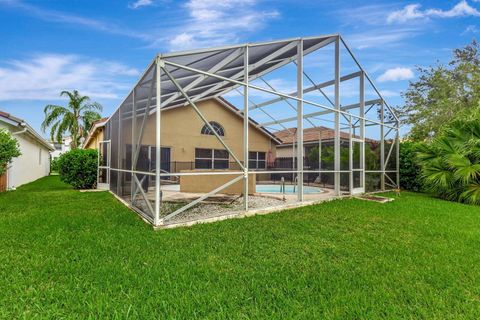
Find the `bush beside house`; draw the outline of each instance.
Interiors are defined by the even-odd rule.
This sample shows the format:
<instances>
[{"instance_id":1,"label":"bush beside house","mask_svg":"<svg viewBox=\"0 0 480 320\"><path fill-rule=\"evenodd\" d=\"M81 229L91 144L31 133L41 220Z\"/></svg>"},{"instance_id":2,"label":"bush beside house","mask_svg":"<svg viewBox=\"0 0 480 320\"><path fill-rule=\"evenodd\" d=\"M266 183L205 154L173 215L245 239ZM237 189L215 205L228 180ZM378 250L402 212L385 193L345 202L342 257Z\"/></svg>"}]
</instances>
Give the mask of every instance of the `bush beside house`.
<instances>
[{"instance_id":1,"label":"bush beside house","mask_svg":"<svg viewBox=\"0 0 480 320\"><path fill-rule=\"evenodd\" d=\"M17 140L11 136L11 134L6 130L0 129L0 192L3 192L7 190L7 182L6 173L8 164L12 161L12 159L20 156L21 154L19 144Z\"/></svg>"},{"instance_id":2,"label":"bush beside house","mask_svg":"<svg viewBox=\"0 0 480 320\"><path fill-rule=\"evenodd\" d=\"M58 169L61 180L71 185L76 189L90 189L96 187L98 160L98 155L96 150L90 149L74 149L61 155L58 161Z\"/></svg>"},{"instance_id":3,"label":"bush beside house","mask_svg":"<svg viewBox=\"0 0 480 320\"><path fill-rule=\"evenodd\" d=\"M11 135L7 130L0 129L0 177L7 171L7 166L13 158L20 156L21 154L18 141L14 138Z\"/></svg>"}]
</instances>

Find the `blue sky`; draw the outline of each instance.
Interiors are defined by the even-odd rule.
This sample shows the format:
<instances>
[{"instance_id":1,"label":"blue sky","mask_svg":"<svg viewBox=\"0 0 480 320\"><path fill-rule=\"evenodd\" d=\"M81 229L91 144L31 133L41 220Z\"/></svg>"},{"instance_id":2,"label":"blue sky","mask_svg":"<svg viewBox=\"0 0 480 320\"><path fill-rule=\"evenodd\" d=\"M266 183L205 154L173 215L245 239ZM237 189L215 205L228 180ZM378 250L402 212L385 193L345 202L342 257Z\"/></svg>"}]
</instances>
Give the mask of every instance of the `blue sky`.
<instances>
[{"instance_id":1,"label":"blue sky","mask_svg":"<svg viewBox=\"0 0 480 320\"><path fill-rule=\"evenodd\" d=\"M57 97L61 90L79 90L104 106L104 115L108 116L114 111L156 53L237 43L336 33L341 33L391 105L402 104L400 95L417 76L415 67L448 61L454 48L466 45L480 32L480 0L428 1L340 1L326 0L302 4L297 1L223 0L189 1L152 0L110 1L0 0L0 110L6 111L26 120L38 130L43 118L43 106L65 102Z\"/></svg>"}]
</instances>

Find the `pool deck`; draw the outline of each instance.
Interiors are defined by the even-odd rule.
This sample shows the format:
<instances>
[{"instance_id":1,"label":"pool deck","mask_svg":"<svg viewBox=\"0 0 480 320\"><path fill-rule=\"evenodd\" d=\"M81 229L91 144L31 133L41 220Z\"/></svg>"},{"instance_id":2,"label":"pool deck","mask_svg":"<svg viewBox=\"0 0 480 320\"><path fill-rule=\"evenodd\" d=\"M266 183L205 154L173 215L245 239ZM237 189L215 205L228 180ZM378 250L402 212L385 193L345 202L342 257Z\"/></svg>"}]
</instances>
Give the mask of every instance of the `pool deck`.
<instances>
[{"instance_id":1,"label":"pool deck","mask_svg":"<svg viewBox=\"0 0 480 320\"><path fill-rule=\"evenodd\" d=\"M179 191L179 185L165 185L161 187L162 193L162 197L163 201L182 202L188 202L192 200L192 198L198 198L204 195L204 193L187 193ZM308 193L304 194L304 200L309 201L322 200L329 199L334 197L334 190L325 188L317 187L322 191L319 193ZM263 192L259 193L255 193L254 196L270 198L279 200L283 200L283 194L277 192L273 193L267 192ZM292 203L297 201L297 197L296 193L285 193L285 203ZM240 195L228 195L219 193L209 198L211 199L216 197L220 198L231 199L235 199ZM280 185L277 186L280 188Z\"/></svg>"}]
</instances>

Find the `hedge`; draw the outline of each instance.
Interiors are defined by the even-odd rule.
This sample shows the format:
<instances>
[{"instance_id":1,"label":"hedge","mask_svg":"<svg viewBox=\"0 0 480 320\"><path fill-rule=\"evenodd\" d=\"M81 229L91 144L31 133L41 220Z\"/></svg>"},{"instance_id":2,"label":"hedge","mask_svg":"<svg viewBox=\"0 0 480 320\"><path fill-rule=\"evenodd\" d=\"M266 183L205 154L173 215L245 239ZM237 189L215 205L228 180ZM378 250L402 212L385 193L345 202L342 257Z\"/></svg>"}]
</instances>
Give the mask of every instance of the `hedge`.
<instances>
[{"instance_id":1,"label":"hedge","mask_svg":"<svg viewBox=\"0 0 480 320\"><path fill-rule=\"evenodd\" d=\"M420 142L404 141L400 143L400 157L399 161L400 185L401 189L413 191L418 192L423 191L423 184L421 176L421 169L416 158L416 153L421 143Z\"/></svg>"},{"instance_id":2,"label":"hedge","mask_svg":"<svg viewBox=\"0 0 480 320\"><path fill-rule=\"evenodd\" d=\"M71 185L76 189L90 189L96 187L98 160L98 154L96 150L90 149L74 149L61 155L58 160L58 168L61 180Z\"/></svg>"}]
</instances>

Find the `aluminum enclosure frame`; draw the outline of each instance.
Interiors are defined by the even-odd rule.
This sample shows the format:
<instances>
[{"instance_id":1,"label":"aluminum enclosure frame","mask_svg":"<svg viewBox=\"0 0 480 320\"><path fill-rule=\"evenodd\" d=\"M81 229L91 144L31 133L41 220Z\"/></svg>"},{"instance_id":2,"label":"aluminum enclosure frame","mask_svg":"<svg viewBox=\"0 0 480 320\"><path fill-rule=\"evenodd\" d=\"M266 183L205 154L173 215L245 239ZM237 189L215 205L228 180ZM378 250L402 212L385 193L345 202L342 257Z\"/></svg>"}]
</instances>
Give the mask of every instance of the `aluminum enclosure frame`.
<instances>
[{"instance_id":1,"label":"aluminum enclosure frame","mask_svg":"<svg viewBox=\"0 0 480 320\"><path fill-rule=\"evenodd\" d=\"M249 175L260 172L249 168L249 111L260 110L269 116L273 121L254 124L257 128L267 130L272 124L284 127L283 123L296 121L295 141L292 145L297 166L291 170L262 170L267 174L296 174L296 194L298 203L304 202L304 173L332 173L334 177L334 196L341 196L340 181L341 174L349 174L349 188L351 193L353 189L353 177L355 170L352 163L352 141L365 141L365 128L372 125L380 127L380 170L365 170L365 147L360 149L361 176L360 181L364 186L366 173L380 174L380 191L399 187L399 120L340 35L336 34L316 37L299 38L259 43L254 43L207 49L157 55L113 116L108 119L105 140L114 141L117 133L118 152L116 164L110 164L110 172L115 174L117 180L115 187L110 187L111 192L120 196L122 187L120 181L126 182L129 176L131 207L155 227L168 224L171 219L237 182L243 181L243 195L249 195ZM192 108L235 162L239 169L222 172L162 172L162 146L161 123L163 110L178 107ZM236 89L243 95L243 107L239 113L243 118L243 162L215 130L197 105L200 101L221 96ZM311 170L303 168L304 158L304 140L304 122L319 116L334 114L334 170ZM162 216L162 197L161 182L163 178L216 174L232 176L229 181L184 206ZM304 56L330 44L334 44L334 80L316 85L304 70ZM286 93L277 91L266 82L268 89L251 83L255 80L260 79L265 75L292 62L296 65L296 92ZM143 170L138 165L147 118L155 114L155 169ZM341 105L341 83L358 77L360 95L358 104ZM341 133L341 117L349 123L349 170L342 170L340 165ZM278 119L265 111L266 106L285 101L296 111L296 117ZM123 142L122 121L131 121L131 163L121 166L120 155L122 149L129 148L127 143ZM342 45L360 70L342 77L340 55ZM278 97L258 104L250 100L251 89ZM309 100L303 94L318 90L328 99L330 106ZM145 182L151 179L155 182L153 207L144 189ZM367 82L380 98L365 101L365 87ZM366 119L366 112L379 105L380 120ZM321 89L333 85L335 98L331 101ZM304 114L304 105L319 107L321 111ZM200 62L218 58L213 64L203 68L195 67ZM243 212L250 209L248 196L243 196ZM396 162L396 170L388 169L387 165L393 157ZM385 139L392 132L395 136L388 147L385 143ZM252 51L266 48L264 56L256 56ZM351 128L359 128L359 134L354 137ZM304 87L304 77L314 85ZM359 109L359 114L349 113L353 109ZM391 118L385 122L385 110ZM136 205L143 200L144 206Z\"/></svg>"}]
</instances>

